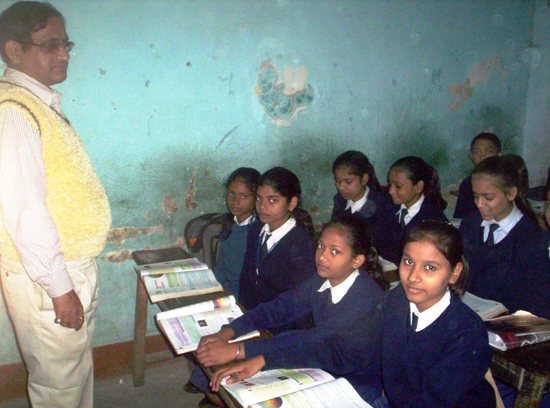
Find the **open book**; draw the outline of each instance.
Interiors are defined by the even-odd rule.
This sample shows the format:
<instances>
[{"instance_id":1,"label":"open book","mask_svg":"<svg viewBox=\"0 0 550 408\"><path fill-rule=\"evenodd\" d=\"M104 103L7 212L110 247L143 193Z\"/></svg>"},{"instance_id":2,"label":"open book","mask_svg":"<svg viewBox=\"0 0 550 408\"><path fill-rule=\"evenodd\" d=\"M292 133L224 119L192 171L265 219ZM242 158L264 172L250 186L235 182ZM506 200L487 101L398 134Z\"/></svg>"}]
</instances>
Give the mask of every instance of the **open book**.
<instances>
[{"instance_id":1,"label":"open book","mask_svg":"<svg viewBox=\"0 0 550 408\"><path fill-rule=\"evenodd\" d=\"M514 314L489 320L486 323L489 334L489 342L491 346L501 350L507 350L539 343L550 340L550 320L539 317L523 311L518 311Z\"/></svg>"},{"instance_id":2,"label":"open book","mask_svg":"<svg viewBox=\"0 0 550 408\"><path fill-rule=\"evenodd\" d=\"M222 326L231 322L238 317L242 315L242 311L237 304L233 296L229 296L220 298L158 313L156 317L157 322L161 330L167 337L177 354L181 354L196 350L201 337L218 332ZM236 342L261 335L258 331L254 331L230 341Z\"/></svg>"},{"instance_id":3,"label":"open book","mask_svg":"<svg viewBox=\"0 0 550 408\"><path fill-rule=\"evenodd\" d=\"M484 321L491 319L509 311L507 309L502 303L495 301L478 297L469 292L465 292L462 298L462 302L464 303L477 313Z\"/></svg>"},{"instance_id":4,"label":"open book","mask_svg":"<svg viewBox=\"0 0 550 408\"><path fill-rule=\"evenodd\" d=\"M223 387L244 407L265 407L328 408L340 407L353 408L367 408L371 406L363 400L345 378L336 379L322 369L303 368L301 369L282 369L263 371L245 380L229 385L222 382Z\"/></svg>"},{"instance_id":5,"label":"open book","mask_svg":"<svg viewBox=\"0 0 550 408\"><path fill-rule=\"evenodd\" d=\"M139 272L150 299L154 303L163 300L173 298L191 296L223 291L221 284L217 281L213 273L206 264L202 263L195 258L186 259L152 264L136 266L135 269Z\"/></svg>"}]
</instances>

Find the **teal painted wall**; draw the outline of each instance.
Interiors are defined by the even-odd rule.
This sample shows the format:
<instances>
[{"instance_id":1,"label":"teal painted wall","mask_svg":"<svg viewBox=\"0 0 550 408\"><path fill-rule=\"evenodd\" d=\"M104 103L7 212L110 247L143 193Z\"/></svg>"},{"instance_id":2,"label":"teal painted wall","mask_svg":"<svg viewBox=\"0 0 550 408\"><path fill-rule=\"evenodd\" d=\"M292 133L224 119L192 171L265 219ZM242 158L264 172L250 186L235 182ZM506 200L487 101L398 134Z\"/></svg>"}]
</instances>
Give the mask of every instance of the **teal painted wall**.
<instances>
[{"instance_id":1,"label":"teal painted wall","mask_svg":"<svg viewBox=\"0 0 550 408\"><path fill-rule=\"evenodd\" d=\"M303 184L305 206L319 223L329 218L334 190L330 168L334 156L347 149L361 149L372 159L382 180L391 162L406 154L421 154L440 170L444 186L458 182L471 166L466 156L470 140L478 131L492 129L504 138L506 150L521 150L531 63L521 56L533 43L534 1L499 0L471 1L444 0L432 1L243 1L233 0L177 1L173 0L93 1L55 0L54 4L65 14L70 38L76 42L68 80L57 88L64 93L64 109L84 141L108 193L113 211L113 230L101 260L101 301L94 344L99 345L131 340L133 327L135 278L129 251L181 242L186 221L204 212L224 210L222 181L236 166L253 166L263 171L275 165L286 165L298 174ZM20 360L5 309L0 305L0 364ZM274 67L285 80L285 86L270 90ZM13 2L0 0L1 10ZM151 324L156 308L150 307Z\"/></svg>"}]
</instances>

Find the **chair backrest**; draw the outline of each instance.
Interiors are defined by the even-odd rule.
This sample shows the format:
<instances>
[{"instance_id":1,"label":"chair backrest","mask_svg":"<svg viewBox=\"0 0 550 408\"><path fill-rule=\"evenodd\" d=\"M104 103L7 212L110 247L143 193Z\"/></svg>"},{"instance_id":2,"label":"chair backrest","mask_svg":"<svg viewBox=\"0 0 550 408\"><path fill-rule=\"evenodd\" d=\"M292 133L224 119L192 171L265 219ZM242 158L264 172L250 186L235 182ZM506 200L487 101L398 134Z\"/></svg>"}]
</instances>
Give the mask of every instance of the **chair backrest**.
<instances>
[{"instance_id":1,"label":"chair backrest","mask_svg":"<svg viewBox=\"0 0 550 408\"><path fill-rule=\"evenodd\" d=\"M187 223L184 230L184 235L188 250L197 258L208 265L211 269L215 266L218 253L219 240L219 236L224 226L228 221L228 215L223 213L207 213L194 218Z\"/></svg>"}]
</instances>

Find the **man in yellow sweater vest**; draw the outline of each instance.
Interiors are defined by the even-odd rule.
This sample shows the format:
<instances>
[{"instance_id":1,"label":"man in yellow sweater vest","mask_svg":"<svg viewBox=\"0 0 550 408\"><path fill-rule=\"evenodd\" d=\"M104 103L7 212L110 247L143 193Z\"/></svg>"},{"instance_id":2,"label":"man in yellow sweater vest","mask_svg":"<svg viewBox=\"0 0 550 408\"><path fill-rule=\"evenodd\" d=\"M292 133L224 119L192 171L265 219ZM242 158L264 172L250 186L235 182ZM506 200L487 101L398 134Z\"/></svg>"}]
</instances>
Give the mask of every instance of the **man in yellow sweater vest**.
<instances>
[{"instance_id":1,"label":"man in yellow sweater vest","mask_svg":"<svg viewBox=\"0 0 550 408\"><path fill-rule=\"evenodd\" d=\"M0 225L0 271L3 293L21 352L28 371L28 392L32 407L93 407L93 371L91 344L98 299L98 271L95 259L103 249L111 221L109 204L103 188L77 135L61 111L59 93L50 87L66 79L70 51L74 44L68 40L63 16L50 4L37 2L17 2L0 14L0 53L8 68L0 81Z\"/></svg>"}]
</instances>

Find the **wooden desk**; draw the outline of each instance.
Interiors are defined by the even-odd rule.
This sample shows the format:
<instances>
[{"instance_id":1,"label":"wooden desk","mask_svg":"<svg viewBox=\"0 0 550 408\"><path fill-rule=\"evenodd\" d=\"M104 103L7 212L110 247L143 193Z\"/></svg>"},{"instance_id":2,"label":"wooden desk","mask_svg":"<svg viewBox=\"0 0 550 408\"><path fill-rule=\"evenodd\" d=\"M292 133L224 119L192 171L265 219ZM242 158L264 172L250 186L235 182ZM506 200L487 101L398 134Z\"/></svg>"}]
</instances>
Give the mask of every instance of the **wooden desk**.
<instances>
[{"instance_id":1,"label":"wooden desk","mask_svg":"<svg viewBox=\"0 0 550 408\"><path fill-rule=\"evenodd\" d=\"M133 382L134 386L140 386L144 384L145 376L145 345L147 326L147 314L149 301L145 287L138 272L137 272L136 302L135 307L134 336L133 349ZM140 250L132 252L132 257L137 265L169 261L193 257L180 247L172 247L153 250ZM217 298L224 295L221 291L204 295L188 297L183 297L157 302L161 310L167 310L185 306L192 304Z\"/></svg>"},{"instance_id":2,"label":"wooden desk","mask_svg":"<svg viewBox=\"0 0 550 408\"><path fill-rule=\"evenodd\" d=\"M516 408L530 408L539 407L542 399L543 395L550 392L550 342L546 342L540 344L504 351L493 349L493 359L491 365L491 370L495 378L496 378L518 390L518 394L514 406Z\"/></svg>"}]
</instances>

